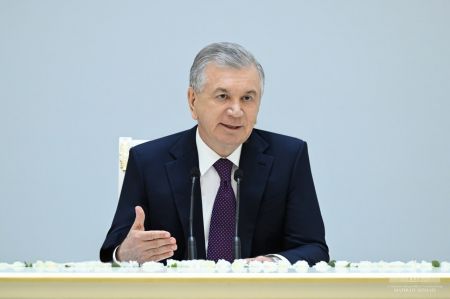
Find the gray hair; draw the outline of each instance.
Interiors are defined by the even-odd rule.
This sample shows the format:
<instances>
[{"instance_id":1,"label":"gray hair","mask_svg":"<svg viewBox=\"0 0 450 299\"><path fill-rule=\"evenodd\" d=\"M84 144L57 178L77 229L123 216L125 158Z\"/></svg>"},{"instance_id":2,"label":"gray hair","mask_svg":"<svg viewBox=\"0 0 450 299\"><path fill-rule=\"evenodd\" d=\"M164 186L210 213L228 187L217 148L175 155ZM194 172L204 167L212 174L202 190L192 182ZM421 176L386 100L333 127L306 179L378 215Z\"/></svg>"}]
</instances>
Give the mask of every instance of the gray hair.
<instances>
[{"instance_id":1,"label":"gray hair","mask_svg":"<svg viewBox=\"0 0 450 299\"><path fill-rule=\"evenodd\" d=\"M259 74L260 79L261 95L263 94L265 75L262 67L252 54L239 44L226 42L220 42L211 44L203 48L196 56L190 70L190 86L197 92L201 91L205 82L204 70L209 63L213 63L221 66L239 69L251 66L255 66Z\"/></svg>"}]
</instances>

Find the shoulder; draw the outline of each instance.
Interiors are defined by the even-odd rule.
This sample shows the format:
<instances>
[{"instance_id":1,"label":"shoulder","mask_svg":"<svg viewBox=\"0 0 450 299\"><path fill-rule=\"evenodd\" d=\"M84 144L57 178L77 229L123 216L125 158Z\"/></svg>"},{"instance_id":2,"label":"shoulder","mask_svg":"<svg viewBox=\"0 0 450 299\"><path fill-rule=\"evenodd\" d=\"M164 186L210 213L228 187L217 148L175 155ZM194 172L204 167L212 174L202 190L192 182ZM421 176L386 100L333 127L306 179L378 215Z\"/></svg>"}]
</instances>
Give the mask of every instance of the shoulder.
<instances>
[{"instance_id":1,"label":"shoulder","mask_svg":"<svg viewBox=\"0 0 450 299\"><path fill-rule=\"evenodd\" d=\"M181 137L189 132L189 130L188 130L176 133L166 136L145 142L141 144L134 146L133 149L136 152L143 152L152 151L156 149L158 149L171 148Z\"/></svg>"},{"instance_id":2,"label":"shoulder","mask_svg":"<svg viewBox=\"0 0 450 299\"><path fill-rule=\"evenodd\" d=\"M191 148L195 143L195 136L196 128L194 128L149 141L136 146L131 149L130 153L138 159L142 159L146 161L151 160L172 160L174 152L176 152L178 148L182 148L186 149Z\"/></svg>"},{"instance_id":3,"label":"shoulder","mask_svg":"<svg viewBox=\"0 0 450 299\"><path fill-rule=\"evenodd\" d=\"M267 151L274 153L297 153L303 150L307 145L305 141L301 139L294 137L272 132L267 131L258 129L254 129L253 135L254 134L263 140L267 143Z\"/></svg>"}]
</instances>

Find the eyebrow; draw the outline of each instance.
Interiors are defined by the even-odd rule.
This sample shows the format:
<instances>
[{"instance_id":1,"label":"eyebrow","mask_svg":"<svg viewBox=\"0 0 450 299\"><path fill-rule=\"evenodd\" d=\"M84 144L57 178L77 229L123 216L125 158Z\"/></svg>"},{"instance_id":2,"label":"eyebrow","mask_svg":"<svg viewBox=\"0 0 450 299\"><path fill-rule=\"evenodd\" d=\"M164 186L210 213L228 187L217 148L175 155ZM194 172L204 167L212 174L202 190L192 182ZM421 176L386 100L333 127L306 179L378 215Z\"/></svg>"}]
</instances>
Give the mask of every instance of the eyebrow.
<instances>
[{"instance_id":1,"label":"eyebrow","mask_svg":"<svg viewBox=\"0 0 450 299\"><path fill-rule=\"evenodd\" d=\"M215 88L214 93L220 92L229 93L227 89L223 88L220 88L220 87L216 89ZM257 95L257 92L254 90L250 90L244 93L247 94Z\"/></svg>"},{"instance_id":2,"label":"eyebrow","mask_svg":"<svg viewBox=\"0 0 450 299\"><path fill-rule=\"evenodd\" d=\"M214 93L220 92L223 92L228 93L228 90L224 88L220 88L220 87L216 89L215 88Z\"/></svg>"}]
</instances>

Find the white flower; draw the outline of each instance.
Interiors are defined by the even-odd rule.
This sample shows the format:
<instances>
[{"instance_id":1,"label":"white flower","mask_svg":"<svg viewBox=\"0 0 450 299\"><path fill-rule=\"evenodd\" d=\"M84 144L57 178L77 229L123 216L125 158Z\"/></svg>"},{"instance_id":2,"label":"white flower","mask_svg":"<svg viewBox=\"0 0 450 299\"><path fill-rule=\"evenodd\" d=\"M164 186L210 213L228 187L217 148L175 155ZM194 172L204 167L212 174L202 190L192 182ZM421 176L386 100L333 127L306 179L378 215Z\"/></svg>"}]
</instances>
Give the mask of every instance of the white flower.
<instances>
[{"instance_id":1,"label":"white flower","mask_svg":"<svg viewBox=\"0 0 450 299\"><path fill-rule=\"evenodd\" d=\"M215 263L214 261L206 260L183 260L185 261L180 261L177 265L177 270L180 272L214 272L215 270Z\"/></svg>"},{"instance_id":2,"label":"white flower","mask_svg":"<svg viewBox=\"0 0 450 299\"><path fill-rule=\"evenodd\" d=\"M287 261L281 260L280 262L279 260L277 264L278 268L278 272L281 273L287 273L291 267L292 265Z\"/></svg>"},{"instance_id":3,"label":"white flower","mask_svg":"<svg viewBox=\"0 0 450 299\"><path fill-rule=\"evenodd\" d=\"M423 261L419 264L418 265L420 270L423 271L431 271L433 269L432 264L432 263L424 261Z\"/></svg>"},{"instance_id":4,"label":"white flower","mask_svg":"<svg viewBox=\"0 0 450 299\"><path fill-rule=\"evenodd\" d=\"M111 271L112 265L111 263L103 263L99 261L86 261L84 262L73 262L62 264L58 264L60 271L63 270L67 272L107 272Z\"/></svg>"},{"instance_id":5,"label":"white flower","mask_svg":"<svg viewBox=\"0 0 450 299\"><path fill-rule=\"evenodd\" d=\"M196 266L198 268L196 268L198 272L205 272L210 273L215 272L216 267L216 263L214 261L210 260L198 260Z\"/></svg>"},{"instance_id":6,"label":"white flower","mask_svg":"<svg viewBox=\"0 0 450 299\"><path fill-rule=\"evenodd\" d=\"M259 261L255 260L248 262L249 272L253 273L257 273L262 271L263 269L263 263Z\"/></svg>"},{"instance_id":7,"label":"white flower","mask_svg":"<svg viewBox=\"0 0 450 299\"><path fill-rule=\"evenodd\" d=\"M122 261L124 262L119 262L120 268L118 268L118 271L123 272L132 272L136 270L136 268L139 268L139 263L136 261Z\"/></svg>"},{"instance_id":8,"label":"white flower","mask_svg":"<svg viewBox=\"0 0 450 299\"><path fill-rule=\"evenodd\" d=\"M158 262L150 261L148 262L146 262L141 265L142 270L146 272L164 272L165 269L164 264Z\"/></svg>"},{"instance_id":9,"label":"white flower","mask_svg":"<svg viewBox=\"0 0 450 299\"><path fill-rule=\"evenodd\" d=\"M336 261L334 266L335 272L343 273L344 272L348 272L349 270L350 263L347 261Z\"/></svg>"},{"instance_id":10,"label":"white flower","mask_svg":"<svg viewBox=\"0 0 450 299\"><path fill-rule=\"evenodd\" d=\"M12 264L11 263L11 268L14 269L26 268L24 267L26 266L25 263L17 261L15 262Z\"/></svg>"},{"instance_id":11,"label":"white flower","mask_svg":"<svg viewBox=\"0 0 450 299\"><path fill-rule=\"evenodd\" d=\"M376 265L379 271L387 271L389 268L389 263L388 263L384 261L379 261Z\"/></svg>"},{"instance_id":12,"label":"white flower","mask_svg":"<svg viewBox=\"0 0 450 299\"><path fill-rule=\"evenodd\" d=\"M230 272L231 268L231 263L228 261L223 259L219 259L217 263L216 264L216 268L217 272L222 273Z\"/></svg>"},{"instance_id":13,"label":"white flower","mask_svg":"<svg viewBox=\"0 0 450 299\"><path fill-rule=\"evenodd\" d=\"M232 271L236 273L240 273L247 272L247 261L243 259L237 259L236 261L235 259L231 265L231 267Z\"/></svg>"},{"instance_id":14,"label":"white flower","mask_svg":"<svg viewBox=\"0 0 450 299\"><path fill-rule=\"evenodd\" d=\"M336 261L335 264L335 268L346 268L348 267L350 263L347 261Z\"/></svg>"},{"instance_id":15,"label":"white flower","mask_svg":"<svg viewBox=\"0 0 450 299\"><path fill-rule=\"evenodd\" d=\"M377 267L376 263L373 263L369 261L362 261L358 263L351 263L351 265L349 265L353 268L357 268L359 272L368 272L372 271Z\"/></svg>"},{"instance_id":16,"label":"white flower","mask_svg":"<svg viewBox=\"0 0 450 299\"><path fill-rule=\"evenodd\" d=\"M276 272L278 271L278 267L277 263L269 261L264 261L263 264L263 271L266 273L271 273Z\"/></svg>"},{"instance_id":17,"label":"white flower","mask_svg":"<svg viewBox=\"0 0 450 299\"><path fill-rule=\"evenodd\" d=\"M416 271L416 270L418 266L417 267L417 262L415 261L411 261L407 262L404 266L404 269L408 271Z\"/></svg>"},{"instance_id":18,"label":"white flower","mask_svg":"<svg viewBox=\"0 0 450 299\"><path fill-rule=\"evenodd\" d=\"M54 262L50 261L41 261L39 260L35 263L34 263L32 267L41 271L56 271L60 270L61 266L58 264Z\"/></svg>"},{"instance_id":19,"label":"white flower","mask_svg":"<svg viewBox=\"0 0 450 299\"><path fill-rule=\"evenodd\" d=\"M393 262L389 263L389 270L392 271L402 271L405 267L406 264L404 262L398 261Z\"/></svg>"},{"instance_id":20,"label":"white flower","mask_svg":"<svg viewBox=\"0 0 450 299\"><path fill-rule=\"evenodd\" d=\"M450 272L450 262L447 262L445 261L440 263L440 268L442 272Z\"/></svg>"},{"instance_id":21,"label":"white flower","mask_svg":"<svg viewBox=\"0 0 450 299\"><path fill-rule=\"evenodd\" d=\"M309 264L306 261L302 260L301 261L297 261L293 266L296 272L303 273L304 273L308 272L309 268Z\"/></svg>"},{"instance_id":22,"label":"white flower","mask_svg":"<svg viewBox=\"0 0 450 299\"><path fill-rule=\"evenodd\" d=\"M320 272L326 272L332 267L330 266L325 261L321 261L317 263L312 267L317 271Z\"/></svg>"}]
</instances>

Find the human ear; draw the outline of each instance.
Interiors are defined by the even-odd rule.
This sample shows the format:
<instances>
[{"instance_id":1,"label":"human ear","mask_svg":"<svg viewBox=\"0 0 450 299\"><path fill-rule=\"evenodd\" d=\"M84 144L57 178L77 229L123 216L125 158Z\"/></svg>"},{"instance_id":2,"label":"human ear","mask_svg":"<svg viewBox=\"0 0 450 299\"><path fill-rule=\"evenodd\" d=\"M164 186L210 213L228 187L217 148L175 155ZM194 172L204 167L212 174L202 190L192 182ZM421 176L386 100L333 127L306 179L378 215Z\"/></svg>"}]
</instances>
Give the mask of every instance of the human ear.
<instances>
[{"instance_id":1,"label":"human ear","mask_svg":"<svg viewBox=\"0 0 450 299\"><path fill-rule=\"evenodd\" d=\"M197 120L198 118L196 111L196 106L195 108L196 100L196 94L193 88L191 87L189 87L187 93L189 109L190 109L191 115L194 120Z\"/></svg>"}]
</instances>

